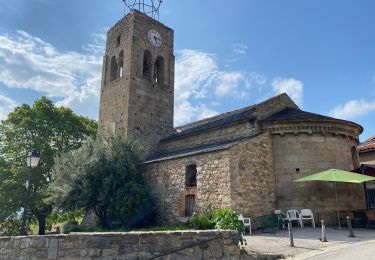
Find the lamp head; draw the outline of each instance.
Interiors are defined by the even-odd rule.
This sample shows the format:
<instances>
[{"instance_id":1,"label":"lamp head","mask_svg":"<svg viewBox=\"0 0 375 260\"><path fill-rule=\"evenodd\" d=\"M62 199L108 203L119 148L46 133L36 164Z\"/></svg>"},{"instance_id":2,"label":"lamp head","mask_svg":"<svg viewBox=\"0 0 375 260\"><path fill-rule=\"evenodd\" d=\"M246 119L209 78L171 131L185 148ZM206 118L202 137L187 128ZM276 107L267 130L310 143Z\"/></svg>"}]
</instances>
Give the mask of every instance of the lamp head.
<instances>
[{"instance_id":1,"label":"lamp head","mask_svg":"<svg viewBox=\"0 0 375 260\"><path fill-rule=\"evenodd\" d=\"M27 157L27 165L29 168L33 168L37 167L40 159L40 152L36 150L33 150Z\"/></svg>"}]
</instances>

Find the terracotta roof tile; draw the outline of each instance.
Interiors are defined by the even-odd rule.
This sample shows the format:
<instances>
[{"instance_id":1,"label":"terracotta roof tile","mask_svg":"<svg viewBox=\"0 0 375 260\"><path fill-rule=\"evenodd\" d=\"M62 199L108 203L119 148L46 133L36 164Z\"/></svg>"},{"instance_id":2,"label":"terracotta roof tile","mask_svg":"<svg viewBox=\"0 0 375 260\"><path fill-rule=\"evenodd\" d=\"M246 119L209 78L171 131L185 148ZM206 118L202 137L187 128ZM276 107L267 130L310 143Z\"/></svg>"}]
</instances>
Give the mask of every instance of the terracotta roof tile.
<instances>
[{"instance_id":1,"label":"terracotta roof tile","mask_svg":"<svg viewBox=\"0 0 375 260\"><path fill-rule=\"evenodd\" d=\"M357 146L357 148L359 152L364 152L371 151L375 150L375 135L371 137L365 141L361 143Z\"/></svg>"}]
</instances>

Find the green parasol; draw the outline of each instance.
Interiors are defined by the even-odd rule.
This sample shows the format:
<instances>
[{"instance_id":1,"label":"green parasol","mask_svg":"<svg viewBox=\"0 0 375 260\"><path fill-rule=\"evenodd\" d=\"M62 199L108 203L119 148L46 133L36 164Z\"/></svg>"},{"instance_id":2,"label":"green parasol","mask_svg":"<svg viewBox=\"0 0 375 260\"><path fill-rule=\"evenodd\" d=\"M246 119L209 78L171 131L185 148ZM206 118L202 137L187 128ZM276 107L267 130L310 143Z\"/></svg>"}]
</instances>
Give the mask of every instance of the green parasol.
<instances>
[{"instance_id":1,"label":"green parasol","mask_svg":"<svg viewBox=\"0 0 375 260\"><path fill-rule=\"evenodd\" d=\"M339 204L336 185L337 182L360 183L366 182L367 181L371 181L375 180L375 177L368 176L341 170L335 169L331 169L324 171L314 174L295 180L295 182L319 181L335 182L334 183L336 199L337 212L338 222L339 227L341 230L341 227L339 215Z\"/></svg>"}]
</instances>

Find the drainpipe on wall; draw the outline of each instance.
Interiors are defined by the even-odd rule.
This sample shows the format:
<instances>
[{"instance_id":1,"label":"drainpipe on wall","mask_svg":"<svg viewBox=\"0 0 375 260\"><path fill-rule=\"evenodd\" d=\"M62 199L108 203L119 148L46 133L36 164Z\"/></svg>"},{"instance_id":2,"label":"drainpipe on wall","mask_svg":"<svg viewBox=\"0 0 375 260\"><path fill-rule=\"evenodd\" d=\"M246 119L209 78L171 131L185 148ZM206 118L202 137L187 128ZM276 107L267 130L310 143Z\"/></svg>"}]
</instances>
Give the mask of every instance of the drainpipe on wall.
<instances>
[{"instance_id":1,"label":"drainpipe on wall","mask_svg":"<svg viewBox=\"0 0 375 260\"><path fill-rule=\"evenodd\" d=\"M366 206L366 210L370 209L369 208L368 204L367 191L367 186L365 181L364 183L365 198ZM363 175L364 175L364 170L366 166L364 165L366 164L360 164L360 168Z\"/></svg>"}]
</instances>

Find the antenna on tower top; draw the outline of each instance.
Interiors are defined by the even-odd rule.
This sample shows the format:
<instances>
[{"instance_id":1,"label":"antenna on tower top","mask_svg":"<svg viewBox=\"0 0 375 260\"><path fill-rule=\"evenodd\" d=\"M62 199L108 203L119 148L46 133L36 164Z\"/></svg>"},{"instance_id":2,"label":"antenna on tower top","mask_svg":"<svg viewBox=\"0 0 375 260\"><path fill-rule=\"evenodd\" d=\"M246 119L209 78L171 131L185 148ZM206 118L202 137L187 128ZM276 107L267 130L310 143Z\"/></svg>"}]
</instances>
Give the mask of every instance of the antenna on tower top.
<instances>
[{"instance_id":1,"label":"antenna on tower top","mask_svg":"<svg viewBox=\"0 0 375 260\"><path fill-rule=\"evenodd\" d=\"M149 16L150 16L155 19L159 20L159 9L163 1L164 0L122 0L125 5L125 15L135 10L136 10Z\"/></svg>"}]
</instances>

